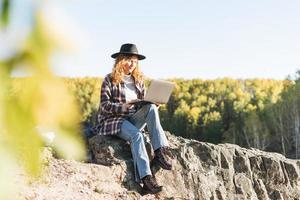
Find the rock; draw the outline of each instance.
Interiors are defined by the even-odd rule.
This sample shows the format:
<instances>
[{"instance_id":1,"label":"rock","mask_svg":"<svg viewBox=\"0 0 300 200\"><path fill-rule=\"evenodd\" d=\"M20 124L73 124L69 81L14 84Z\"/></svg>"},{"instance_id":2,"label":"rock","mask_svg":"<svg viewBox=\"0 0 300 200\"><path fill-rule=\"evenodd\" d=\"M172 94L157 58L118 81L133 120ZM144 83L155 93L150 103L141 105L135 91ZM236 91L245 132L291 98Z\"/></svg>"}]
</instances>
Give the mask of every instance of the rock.
<instances>
[{"instance_id":1,"label":"rock","mask_svg":"<svg viewBox=\"0 0 300 200\"><path fill-rule=\"evenodd\" d=\"M170 154L169 156L173 158L174 170L170 171L158 170L155 175L158 182L164 186L164 190L159 195L160 198L190 199L300 199L300 192L298 189L300 185L299 176L299 161L288 159L281 155L276 153L268 153L255 149L247 149L231 144L226 144L214 145L193 140L189 140L174 136L166 131L167 136L170 143ZM122 140L106 136L96 136L89 141L95 155L95 162L108 164L107 158L109 158L109 165L117 165L123 162L127 166L131 176L127 176L123 183L125 187L128 182L128 178L134 180L131 152L128 144ZM137 185L131 182L131 190L138 191Z\"/></svg>"},{"instance_id":2,"label":"rock","mask_svg":"<svg viewBox=\"0 0 300 200\"><path fill-rule=\"evenodd\" d=\"M168 171L156 168L152 168L158 183L164 186L163 191L156 195L149 195L141 196L141 186L134 181L133 163L129 144L119 138L110 136L95 136L89 140L90 147L94 155L94 164L77 162L51 158L49 163L47 183L39 182L34 183L24 189L23 196L28 197L36 196L42 199L160 199L201 199L206 200L214 199L218 200L237 199L264 199L300 199L300 180L299 171L300 161L288 159L282 155L277 153L268 153L253 148L247 149L231 144L224 144L216 145L178 137L166 132L170 145L169 157L172 158L174 167L172 171ZM153 157L153 152L150 147L149 143L147 143L148 156Z\"/></svg>"}]
</instances>

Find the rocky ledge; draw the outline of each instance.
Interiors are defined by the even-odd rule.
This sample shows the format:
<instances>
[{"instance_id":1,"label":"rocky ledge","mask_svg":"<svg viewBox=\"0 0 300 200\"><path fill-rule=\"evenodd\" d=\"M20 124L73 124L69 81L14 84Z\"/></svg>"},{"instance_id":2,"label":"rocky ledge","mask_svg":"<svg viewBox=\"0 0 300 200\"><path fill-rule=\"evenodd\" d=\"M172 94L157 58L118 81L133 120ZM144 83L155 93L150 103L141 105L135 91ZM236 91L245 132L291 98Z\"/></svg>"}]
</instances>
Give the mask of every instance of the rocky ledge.
<instances>
[{"instance_id":1,"label":"rocky ledge","mask_svg":"<svg viewBox=\"0 0 300 200\"><path fill-rule=\"evenodd\" d=\"M166 132L170 145L169 155L172 159L174 167L172 171L168 171L157 168L153 169L157 182L164 187L162 192L156 195L141 195L141 186L134 182L133 166L129 143L112 136L96 136L88 140L94 156L93 164L51 158L47 170L47 176L38 181L32 183L21 191L21 195L27 199L149 199L198 199L207 200L218 199L222 200L233 199L241 200L246 199L300 199L300 183L299 172L300 160L287 159L282 154L264 152L256 149L247 149L231 144L224 144L216 145L178 137ZM152 158L153 152L148 143L148 153Z\"/></svg>"}]
</instances>

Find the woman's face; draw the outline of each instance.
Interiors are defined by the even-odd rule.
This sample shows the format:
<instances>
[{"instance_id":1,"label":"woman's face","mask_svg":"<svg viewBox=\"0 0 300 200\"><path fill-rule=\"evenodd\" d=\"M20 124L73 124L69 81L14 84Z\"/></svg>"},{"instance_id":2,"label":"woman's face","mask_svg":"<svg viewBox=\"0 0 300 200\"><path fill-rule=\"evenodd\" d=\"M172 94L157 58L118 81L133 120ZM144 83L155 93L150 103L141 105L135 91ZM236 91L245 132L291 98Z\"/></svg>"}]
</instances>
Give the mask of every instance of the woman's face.
<instances>
[{"instance_id":1,"label":"woman's face","mask_svg":"<svg viewBox=\"0 0 300 200\"><path fill-rule=\"evenodd\" d=\"M129 57L125 57L123 61L123 69L125 74L127 75L133 72L136 67L137 67L138 61L138 57L136 56L127 56Z\"/></svg>"}]
</instances>

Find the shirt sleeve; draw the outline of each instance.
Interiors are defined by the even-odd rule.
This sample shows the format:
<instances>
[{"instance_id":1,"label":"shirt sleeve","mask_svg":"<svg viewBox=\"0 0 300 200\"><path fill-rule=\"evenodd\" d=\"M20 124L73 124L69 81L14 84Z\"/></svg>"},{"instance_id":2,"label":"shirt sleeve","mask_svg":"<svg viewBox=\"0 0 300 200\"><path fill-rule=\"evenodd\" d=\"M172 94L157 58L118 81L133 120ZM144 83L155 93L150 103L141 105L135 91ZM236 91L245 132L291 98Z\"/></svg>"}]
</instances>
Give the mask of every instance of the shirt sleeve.
<instances>
[{"instance_id":1,"label":"shirt sleeve","mask_svg":"<svg viewBox=\"0 0 300 200\"><path fill-rule=\"evenodd\" d=\"M144 99L146 94L146 90L144 82L142 82L141 85L141 95L142 99Z\"/></svg>"},{"instance_id":2,"label":"shirt sleeve","mask_svg":"<svg viewBox=\"0 0 300 200\"><path fill-rule=\"evenodd\" d=\"M101 87L101 95L100 108L102 113L111 114L122 114L125 112L123 108L122 110L122 105L123 107L124 103L118 103L112 102L113 97L112 96L112 84L108 75L104 80Z\"/></svg>"}]
</instances>

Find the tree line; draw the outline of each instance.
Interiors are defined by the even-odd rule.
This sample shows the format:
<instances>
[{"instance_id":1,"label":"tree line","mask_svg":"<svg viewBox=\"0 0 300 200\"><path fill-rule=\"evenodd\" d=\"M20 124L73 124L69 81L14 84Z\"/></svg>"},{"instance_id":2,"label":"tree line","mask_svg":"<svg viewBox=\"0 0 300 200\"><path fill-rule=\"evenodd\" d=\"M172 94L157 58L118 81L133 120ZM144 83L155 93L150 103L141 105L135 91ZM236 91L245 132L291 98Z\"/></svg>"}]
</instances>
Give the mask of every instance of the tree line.
<instances>
[{"instance_id":1,"label":"tree line","mask_svg":"<svg viewBox=\"0 0 300 200\"><path fill-rule=\"evenodd\" d=\"M300 154L300 117L299 113L300 99L300 81L263 79L252 79L240 80L228 78L209 80L194 79L190 80L180 79L168 79L175 82L176 86L167 104L160 107L161 122L164 129L178 136L217 144L220 143L233 143L245 147L254 147L262 150L279 152L291 158L299 158ZM81 108L81 121L90 125L95 125L96 121L96 115L100 100L100 89L103 78L63 78L64 82L76 98ZM147 80L145 85L149 85L149 80Z\"/></svg>"}]
</instances>

